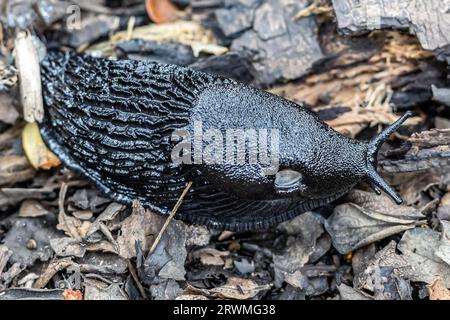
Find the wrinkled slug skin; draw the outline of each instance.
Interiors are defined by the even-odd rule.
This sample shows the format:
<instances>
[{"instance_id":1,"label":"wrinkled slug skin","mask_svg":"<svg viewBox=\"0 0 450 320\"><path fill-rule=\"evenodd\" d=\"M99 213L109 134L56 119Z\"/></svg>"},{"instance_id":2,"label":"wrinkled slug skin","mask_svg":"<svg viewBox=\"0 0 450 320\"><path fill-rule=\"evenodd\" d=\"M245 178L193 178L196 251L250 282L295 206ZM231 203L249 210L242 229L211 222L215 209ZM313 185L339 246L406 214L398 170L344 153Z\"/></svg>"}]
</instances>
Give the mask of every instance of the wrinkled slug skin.
<instances>
[{"instance_id":1,"label":"wrinkled slug skin","mask_svg":"<svg viewBox=\"0 0 450 320\"><path fill-rule=\"evenodd\" d=\"M116 201L130 203L137 197L144 206L160 214L168 214L189 181L194 182L176 216L188 222L203 224L215 228L239 231L264 229L330 202L348 192L365 174L367 144L344 137L328 127L306 108L269 93L241 85L233 81L185 68L146 62L123 60L113 61L70 52L49 52L41 64L41 72L46 117L41 125L41 134L51 150L56 153L66 166L81 173L97 185L100 190ZM171 153L176 142L170 140L175 129L192 128L197 120L202 120L203 128L279 129L279 155L280 169L290 168L301 172L306 186L302 193L283 195L274 191L274 176L261 176L259 163L239 165L174 164L171 160Z\"/></svg>"}]
</instances>

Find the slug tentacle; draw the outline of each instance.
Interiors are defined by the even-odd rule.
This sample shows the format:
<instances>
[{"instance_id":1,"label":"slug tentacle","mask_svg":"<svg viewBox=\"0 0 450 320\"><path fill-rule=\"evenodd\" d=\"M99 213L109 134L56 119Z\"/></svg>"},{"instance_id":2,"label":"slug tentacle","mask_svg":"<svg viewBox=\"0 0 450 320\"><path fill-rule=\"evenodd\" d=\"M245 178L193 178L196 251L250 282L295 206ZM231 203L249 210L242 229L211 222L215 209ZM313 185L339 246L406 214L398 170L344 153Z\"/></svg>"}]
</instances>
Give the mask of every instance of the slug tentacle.
<instances>
[{"instance_id":1,"label":"slug tentacle","mask_svg":"<svg viewBox=\"0 0 450 320\"><path fill-rule=\"evenodd\" d=\"M412 112L408 111L401 117L396 121L382 131L379 135L374 138L368 143L367 158L367 176L369 180L369 184L376 193L380 194L380 189L387 193L397 204L401 204L403 201L396 193L383 179L376 171L377 165L377 154L381 146L389 137L393 133L410 117L412 116Z\"/></svg>"}]
</instances>

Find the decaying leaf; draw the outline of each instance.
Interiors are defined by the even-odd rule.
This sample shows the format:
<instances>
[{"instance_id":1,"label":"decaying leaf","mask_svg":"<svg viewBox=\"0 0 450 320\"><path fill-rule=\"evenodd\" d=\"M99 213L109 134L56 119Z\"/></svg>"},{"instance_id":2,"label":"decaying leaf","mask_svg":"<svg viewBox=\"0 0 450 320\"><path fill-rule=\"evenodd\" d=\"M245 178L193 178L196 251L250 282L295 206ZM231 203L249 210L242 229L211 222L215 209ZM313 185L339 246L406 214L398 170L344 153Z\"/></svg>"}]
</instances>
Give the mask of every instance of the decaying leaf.
<instances>
[{"instance_id":1,"label":"decaying leaf","mask_svg":"<svg viewBox=\"0 0 450 320\"><path fill-rule=\"evenodd\" d=\"M153 300L173 300L178 296L182 294L182 290L180 286L175 280L171 279L164 279L166 280L159 282L161 283L151 285L150 288L150 292Z\"/></svg>"},{"instance_id":2,"label":"decaying leaf","mask_svg":"<svg viewBox=\"0 0 450 320\"><path fill-rule=\"evenodd\" d=\"M116 254L109 253L95 252L90 252L85 254L82 258L77 259L78 265L80 272L85 273L96 273L98 274L115 276L123 274L127 271L128 267L126 259L124 259Z\"/></svg>"},{"instance_id":3,"label":"decaying leaf","mask_svg":"<svg viewBox=\"0 0 450 320\"><path fill-rule=\"evenodd\" d=\"M144 260L142 249L137 257L137 266L139 277L144 284L156 285L166 279L171 279L179 281L184 280L186 272L185 267L185 263L187 255L186 246L185 224L180 221L172 220L157 245L154 251L149 254Z\"/></svg>"},{"instance_id":4,"label":"decaying leaf","mask_svg":"<svg viewBox=\"0 0 450 320\"><path fill-rule=\"evenodd\" d=\"M174 21L178 18L181 14L175 5L169 0L146 0L146 9L150 19L156 23L166 23Z\"/></svg>"},{"instance_id":5,"label":"decaying leaf","mask_svg":"<svg viewBox=\"0 0 450 320\"><path fill-rule=\"evenodd\" d=\"M403 200L405 205L411 205L419 202L421 198L421 193L425 192L434 186L439 186L442 182L442 177L436 174L431 171L423 171L419 172L412 172L397 174L392 178L393 184L398 185L399 194Z\"/></svg>"},{"instance_id":6,"label":"decaying leaf","mask_svg":"<svg viewBox=\"0 0 450 320\"><path fill-rule=\"evenodd\" d=\"M355 190L349 194L348 200L351 202L336 206L332 215L325 221L325 228L332 237L333 245L341 254L345 254L359 248L397 233L407 230L424 223L424 217L419 210L409 206L399 206L393 203L391 199L384 195L379 196L373 193Z\"/></svg>"},{"instance_id":7,"label":"decaying leaf","mask_svg":"<svg viewBox=\"0 0 450 320\"><path fill-rule=\"evenodd\" d=\"M252 298L256 296L260 292L271 288L271 284L263 285L259 285L255 282L253 280L234 277L229 277L226 284L209 290L209 293L217 296L221 298L243 300Z\"/></svg>"},{"instance_id":8,"label":"decaying leaf","mask_svg":"<svg viewBox=\"0 0 450 320\"><path fill-rule=\"evenodd\" d=\"M45 261L49 260L53 254L49 243L50 239L57 237L58 233L54 229L53 222L51 216L32 218L17 218L2 241L13 253L9 261L13 263L17 262L25 266L32 266L36 260ZM29 240L35 244L32 247L28 246Z\"/></svg>"},{"instance_id":9,"label":"decaying leaf","mask_svg":"<svg viewBox=\"0 0 450 320\"><path fill-rule=\"evenodd\" d=\"M32 122L27 124L24 128L22 134L22 141L24 152L31 164L35 169L42 169L47 170L53 167L58 167L61 163L55 154L48 149L43 140L40 134L38 126L36 122Z\"/></svg>"},{"instance_id":10,"label":"decaying leaf","mask_svg":"<svg viewBox=\"0 0 450 320\"><path fill-rule=\"evenodd\" d=\"M88 228L84 237L87 241L91 243L86 250L94 251L99 250L113 252L119 252L119 245L114 238L108 225L113 223L116 217L121 211L125 209L124 205L112 201L96 219L93 223L90 223ZM94 237L97 232L101 232L106 238L109 242L103 241L98 237Z\"/></svg>"},{"instance_id":11,"label":"decaying leaf","mask_svg":"<svg viewBox=\"0 0 450 320\"><path fill-rule=\"evenodd\" d=\"M342 283L336 288L338 288L341 300L373 300L373 297L365 293Z\"/></svg>"},{"instance_id":12,"label":"decaying leaf","mask_svg":"<svg viewBox=\"0 0 450 320\"><path fill-rule=\"evenodd\" d=\"M93 216L93 212L90 210L78 210L73 212L72 211L72 215L76 218L80 220L90 220Z\"/></svg>"},{"instance_id":13,"label":"decaying leaf","mask_svg":"<svg viewBox=\"0 0 450 320\"><path fill-rule=\"evenodd\" d=\"M450 291L445 287L443 282L441 278L436 278L431 284L427 285L427 286L429 293L429 299L432 300L450 300Z\"/></svg>"},{"instance_id":14,"label":"decaying leaf","mask_svg":"<svg viewBox=\"0 0 450 320\"><path fill-rule=\"evenodd\" d=\"M22 202L22 203L19 210L19 216L22 217L35 217L44 216L50 213L50 211L46 209L36 200L26 200Z\"/></svg>"},{"instance_id":15,"label":"decaying leaf","mask_svg":"<svg viewBox=\"0 0 450 320\"><path fill-rule=\"evenodd\" d=\"M119 255L127 259L136 257L136 242L139 241L143 244L143 249L148 250L152 237L156 235L164 222L163 217L153 213L149 210L143 208L139 201L135 200L133 203L133 209L131 215L122 222L121 233L117 239L117 243L119 247Z\"/></svg>"},{"instance_id":16,"label":"decaying leaf","mask_svg":"<svg viewBox=\"0 0 450 320\"><path fill-rule=\"evenodd\" d=\"M325 122L329 125L341 133L350 133L349 136L354 137L364 128L369 124L369 126L382 124L387 125L392 123L400 117L393 115L389 103L379 104L371 107L355 107L349 112L343 114L337 118ZM404 125L414 125L420 123L421 119L417 117L407 119Z\"/></svg>"},{"instance_id":17,"label":"decaying leaf","mask_svg":"<svg viewBox=\"0 0 450 320\"><path fill-rule=\"evenodd\" d=\"M101 281L91 279L87 279L84 283L85 291L84 300L129 300L126 294L120 287L118 283L107 284Z\"/></svg>"},{"instance_id":18,"label":"decaying leaf","mask_svg":"<svg viewBox=\"0 0 450 320\"><path fill-rule=\"evenodd\" d=\"M329 248L330 243L328 241L328 249L326 243L320 243L318 240L324 231L320 218L312 212L307 212L289 221L282 224L277 228L291 235L288 239L284 250L279 254L275 254L273 258L275 274L275 286L280 287L283 281L290 281L291 285L295 286L299 285L299 281L295 280L303 273L299 270L309 262L314 262L322 256ZM324 251L322 244L326 245Z\"/></svg>"},{"instance_id":19,"label":"decaying leaf","mask_svg":"<svg viewBox=\"0 0 450 320\"><path fill-rule=\"evenodd\" d=\"M32 288L32 286L35 280L39 278L40 277L36 274L32 272L30 272L18 280L17 283L20 286L27 288Z\"/></svg>"},{"instance_id":20,"label":"decaying leaf","mask_svg":"<svg viewBox=\"0 0 450 320\"><path fill-rule=\"evenodd\" d=\"M377 268L391 268L395 275L402 279L409 280L414 272L414 270L406 258L396 252L396 245L395 241L391 241L391 242L375 254L365 267L364 270L356 274L354 281L355 287L362 288L374 292L375 290L373 281L373 277L369 274Z\"/></svg>"},{"instance_id":21,"label":"decaying leaf","mask_svg":"<svg viewBox=\"0 0 450 320\"><path fill-rule=\"evenodd\" d=\"M209 231L206 227L198 225L187 225L186 228L186 235L187 233L186 242L186 246L205 246L209 244L211 237L211 235Z\"/></svg>"},{"instance_id":22,"label":"decaying leaf","mask_svg":"<svg viewBox=\"0 0 450 320\"><path fill-rule=\"evenodd\" d=\"M436 248L439 248L441 240L441 236L439 232L424 228L415 228L405 232L397 247L401 252L406 261L413 267L414 271L411 275L411 280L429 283L432 283L436 277L441 277L445 286L446 287L450 287L450 266L435 254Z\"/></svg>"},{"instance_id":23,"label":"decaying leaf","mask_svg":"<svg viewBox=\"0 0 450 320\"><path fill-rule=\"evenodd\" d=\"M69 256L78 257L83 257L86 251L86 247L81 245L78 241L72 238L64 237L62 238L55 238L50 240L50 244L56 255L60 257L71 257Z\"/></svg>"},{"instance_id":24,"label":"decaying leaf","mask_svg":"<svg viewBox=\"0 0 450 320\"><path fill-rule=\"evenodd\" d=\"M41 289L44 288L54 275L58 272L74 264L69 258L61 258L63 259L55 260L51 261L50 263L42 273L35 283L33 284L33 288Z\"/></svg>"},{"instance_id":25,"label":"decaying leaf","mask_svg":"<svg viewBox=\"0 0 450 320\"><path fill-rule=\"evenodd\" d=\"M225 264L224 258L231 254L227 251L220 251L216 249L212 248L203 248L198 250L197 250L192 253L192 257L195 259L200 259L201 263L205 265L209 265L220 266Z\"/></svg>"},{"instance_id":26,"label":"decaying leaf","mask_svg":"<svg viewBox=\"0 0 450 320\"><path fill-rule=\"evenodd\" d=\"M88 209L94 212L97 212L104 207L105 204L110 202L110 199L106 198L100 194L98 190L92 189L88 189L84 188L82 189L76 190L74 194L68 199L69 203L72 204L79 209L84 210Z\"/></svg>"},{"instance_id":27,"label":"decaying leaf","mask_svg":"<svg viewBox=\"0 0 450 320\"><path fill-rule=\"evenodd\" d=\"M82 234L82 222L76 218L71 216L67 215L64 208L64 204L65 196L67 192L67 184L63 183L60 190L58 205L59 207L58 222L57 229L63 231L70 237L77 240L77 241L81 241L83 237Z\"/></svg>"}]
</instances>

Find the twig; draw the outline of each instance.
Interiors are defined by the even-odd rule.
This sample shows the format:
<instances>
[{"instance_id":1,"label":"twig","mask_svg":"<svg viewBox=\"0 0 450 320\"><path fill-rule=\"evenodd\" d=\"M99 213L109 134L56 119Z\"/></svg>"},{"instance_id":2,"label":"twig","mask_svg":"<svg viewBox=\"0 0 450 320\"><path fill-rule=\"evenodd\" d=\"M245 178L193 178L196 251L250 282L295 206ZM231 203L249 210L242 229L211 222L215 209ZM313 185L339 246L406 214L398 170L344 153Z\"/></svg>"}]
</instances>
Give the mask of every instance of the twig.
<instances>
[{"instance_id":1,"label":"twig","mask_svg":"<svg viewBox=\"0 0 450 320\"><path fill-rule=\"evenodd\" d=\"M161 239L162 236L169 224L175 215L177 211L181 205L184 198L187 193L192 185L192 181L190 181L186 186L181 195L164 224L155 240L152 245L149 251L148 256L149 256L153 253Z\"/></svg>"},{"instance_id":2,"label":"twig","mask_svg":"<svg viewBox=\"0 0 450 320\"><path fill-rule=\"evenodd\" d=\"M128 268L133 279L136 284L141 295L144 299L148 300L148 296L147 295L144 288L140 282L136 273L136 271L133 265L132 264L130 259L128 259Z\"/></svg>"},{"instance_id":3,"label":"twig","mask_svg":"<svg viewBox=\"0 0 450 320\"><path fill-rule=\"evenodd\" d=\"M74 218L70 217L67 216L64 209L64 203L68 187L68 185L64 182L63 182L60 189L58 204L59 209L58 220L58 224L57 228L60 230L63 230L64 232L69 234L70 236L78 241L82 241L82 238L78 231L72 222L73 222ZM61 226L61 229L58 228Z\"/></svg>"}]
</instances>

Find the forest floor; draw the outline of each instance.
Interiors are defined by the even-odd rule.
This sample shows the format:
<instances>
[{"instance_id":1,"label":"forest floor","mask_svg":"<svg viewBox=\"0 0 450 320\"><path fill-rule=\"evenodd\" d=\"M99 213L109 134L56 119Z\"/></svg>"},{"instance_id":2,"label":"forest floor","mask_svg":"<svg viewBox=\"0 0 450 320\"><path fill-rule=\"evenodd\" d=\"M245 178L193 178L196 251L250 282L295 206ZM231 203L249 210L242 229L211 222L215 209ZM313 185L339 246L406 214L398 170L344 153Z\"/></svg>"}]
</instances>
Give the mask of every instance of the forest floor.
<instances>
[{"instance_id":1,"label":"forest floor","mask_svg":"<svg viewBox=\"0 0 450 320\"><path fill-rule=\"evenodd\" d=\"M247 0L225 1L217 0L153 1L149 0L33 1L7 0L0 8L0 299L314 299L369 300L450 299L450 80L450 8L444 8L445 1L408 0L406 10L399 0L384 8L385 1L346 0ZM40 77L29 67L29 43L35 48L34 59L50 48L74 50L108 58L136 59L181 65L233 79L307 105L334 129L352 138L368 140L409 109L415 113L379 152L379 171L405 201L398 206L386 195L378 196L363 182L342 198L314 211L305 213L270 230L261 232L220 232L174 219L163 229L166 219L142 207L138 201L129 206L114 202L100 192L82 176L65 168L43 143L36 123L43 115L37 97L23 103L24 90L34 98L33 86L20 87Z\"/></svg>"}]
</instances>

